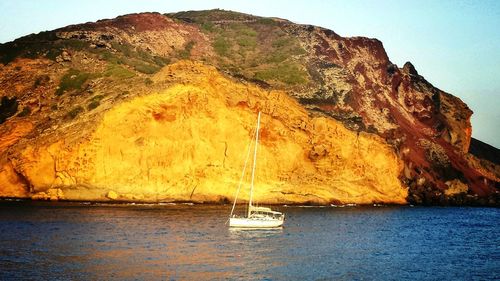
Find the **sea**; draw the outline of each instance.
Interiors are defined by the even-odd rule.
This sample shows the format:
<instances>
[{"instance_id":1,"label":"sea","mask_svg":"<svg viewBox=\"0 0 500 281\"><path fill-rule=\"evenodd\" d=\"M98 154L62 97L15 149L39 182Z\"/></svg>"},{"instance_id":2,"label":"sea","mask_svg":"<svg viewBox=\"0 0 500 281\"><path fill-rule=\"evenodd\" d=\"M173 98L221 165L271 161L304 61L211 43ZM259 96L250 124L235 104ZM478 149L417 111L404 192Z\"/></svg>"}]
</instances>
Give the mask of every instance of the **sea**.
<instances>
[{"instance_id":1,"label":"sea","mask_svg":"<svg viewBox=\"0 0 500 281\"><path fill-rule=\"evenodd\" d=\"M278 206L272 207L286 213L284 228L269 230L231 230L227 224L231 205L164 204L160 205L67 203L59 202L0 201L0 280L500 280L500 210L496 208L465 207L359 206L332 206L324 207Z\"/></svg>"}]
</instances>

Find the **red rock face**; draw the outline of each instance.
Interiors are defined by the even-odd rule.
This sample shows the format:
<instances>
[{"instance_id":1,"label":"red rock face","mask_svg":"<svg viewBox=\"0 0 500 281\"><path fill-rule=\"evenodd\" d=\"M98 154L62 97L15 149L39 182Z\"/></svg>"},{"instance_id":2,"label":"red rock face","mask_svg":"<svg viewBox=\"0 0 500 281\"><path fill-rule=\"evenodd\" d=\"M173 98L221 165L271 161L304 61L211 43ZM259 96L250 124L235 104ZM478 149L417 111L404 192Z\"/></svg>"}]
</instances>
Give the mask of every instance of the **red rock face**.
<instances>
[{"instance_id":1,"label":"red rock face","mask_svg":"<svg viewBox=\"0 0 500 281\"><path fill-rule=\"evenodd\" d=\"M116 28L122 30L139 32L150 31L157 31L167 29L173 26L173 21L170 19L158 13L140 13L138 14L131 14L124 16L120 16L114 19L105 19L95 22L89 22L89 23L73 25L59 29L58 31L100 31L105 30L108 28Z\"/></svg>"},{"instance_id":2,"label":"red rock face","mask_svg":"<svg viewBox=\"0 0 500 281\"><path fill-rule=\"evenodd\" d=\"M314 28L313 33L303 40L310 40L314 55L347 69L349 73L347 81L352 85L352 93L345 103L361 116L360 124L357 129L372 128L394 146L405 163L405 170L403 178L410 188L410 201L420 203L455 203L456 198L446 198L443 194L450 186L450 182L457 179L467 185L472 196L487 197L495 196L497 192L495 180L473 167L466 159L465 155L469 148L471 133L470 117L473 113L461 100L434 87L419 74L411 63L406 63L403 68L398 68L390 62L380 40L364 38L342 38L334 33ZM316 108L340 119L347 114L333 105L329 105L320 101L321 105ZM463 203L462 197L456 200Z\"/></svg>"}]
</instances>

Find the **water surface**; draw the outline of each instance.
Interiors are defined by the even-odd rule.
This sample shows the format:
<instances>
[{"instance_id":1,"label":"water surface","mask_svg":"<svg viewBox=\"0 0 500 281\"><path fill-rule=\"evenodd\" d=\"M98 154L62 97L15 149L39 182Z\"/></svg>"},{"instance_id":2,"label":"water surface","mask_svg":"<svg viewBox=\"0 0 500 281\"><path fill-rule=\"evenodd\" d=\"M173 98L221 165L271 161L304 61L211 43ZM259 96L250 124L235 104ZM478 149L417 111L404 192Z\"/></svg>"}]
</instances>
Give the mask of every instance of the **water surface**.
<instances>
[{"instance_id":1,"label":"water surface","mask_svg":"<svg viewBox=\"0 0 500 281\"><path fill-rule=\"evenodd\" d=\"M232 231L225 225L231 206L183 205L101 205L0 201L0 280L36 279L42 280L167 280L397 280L497 280L500 276L500 210L493 208L390 207L301 208L297 207L280 207L288 215L283 229L263 231Z\"/></svg>"}]
</instances>

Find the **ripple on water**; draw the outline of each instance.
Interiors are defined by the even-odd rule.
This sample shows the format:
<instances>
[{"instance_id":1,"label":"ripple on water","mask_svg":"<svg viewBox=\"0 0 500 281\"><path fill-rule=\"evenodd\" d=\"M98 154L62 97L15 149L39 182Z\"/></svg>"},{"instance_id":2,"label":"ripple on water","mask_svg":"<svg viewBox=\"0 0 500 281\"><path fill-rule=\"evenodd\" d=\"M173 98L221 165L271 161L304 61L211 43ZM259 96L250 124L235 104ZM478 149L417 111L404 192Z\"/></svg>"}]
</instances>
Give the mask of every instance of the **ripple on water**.
<instances>
[{"instance_id":1,"label":"ripple on water","mask_svg":"<svg viewBox=\"0 0 500 281\"><path fill-rule=\"evenodd\" d=\"M283 228L268 230L234 230L227 227L226 222L231 206L219 206L172 204L151 205L79 204L62 204L19 202L1 202L0 210L0 279L50 279L56 278L78 280L101 279L127 280L136 279L155 280L159 279L178 280L192 279L299 280L333 279L338 280L407 280L468 279L495 280L500 274L500 255L499 210L491 208L457 208L376 206L372 207L332 206L317 208L294 206L283 206L287 219Z\"/></svg>"}]
</instances>

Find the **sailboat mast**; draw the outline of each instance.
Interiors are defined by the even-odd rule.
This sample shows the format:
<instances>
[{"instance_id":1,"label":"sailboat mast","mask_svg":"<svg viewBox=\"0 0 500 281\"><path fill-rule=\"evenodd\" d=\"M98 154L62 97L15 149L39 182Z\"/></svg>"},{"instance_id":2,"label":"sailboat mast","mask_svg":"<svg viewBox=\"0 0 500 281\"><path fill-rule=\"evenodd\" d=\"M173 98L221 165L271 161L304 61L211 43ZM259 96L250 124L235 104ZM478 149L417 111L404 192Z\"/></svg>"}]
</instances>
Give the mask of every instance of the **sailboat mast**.
<instances>
[{"instance_id":1,"label":"sailboat mast","mask_svg":"<svg viewBox=\"0 0 500 281\"><path fill-rule=\"evenodd\" d=\"M256 133L256 137L254 153L253 165L252 169L251 184L249 201L248 216L249 218L251 214L251 208L252 204L253 194L254 181L256 164L257 156L257 151L259 134L260 122L260 118L261 114L259 110L258 116Z\"/></svg>"}]
</instances>

